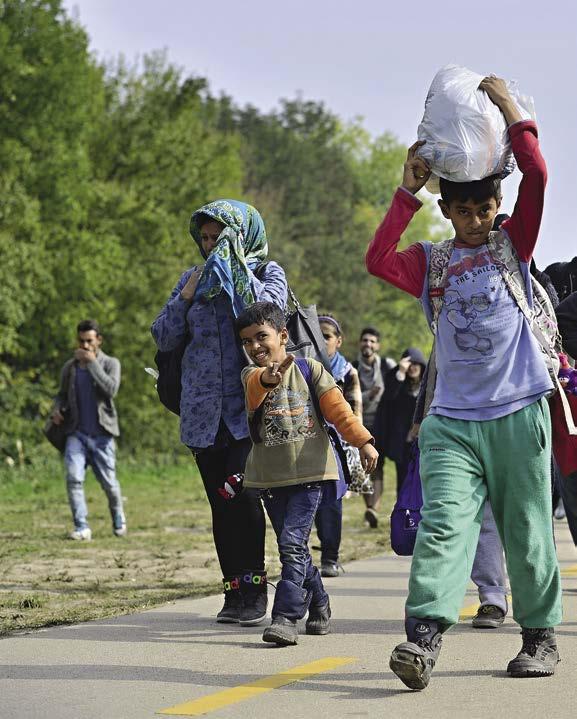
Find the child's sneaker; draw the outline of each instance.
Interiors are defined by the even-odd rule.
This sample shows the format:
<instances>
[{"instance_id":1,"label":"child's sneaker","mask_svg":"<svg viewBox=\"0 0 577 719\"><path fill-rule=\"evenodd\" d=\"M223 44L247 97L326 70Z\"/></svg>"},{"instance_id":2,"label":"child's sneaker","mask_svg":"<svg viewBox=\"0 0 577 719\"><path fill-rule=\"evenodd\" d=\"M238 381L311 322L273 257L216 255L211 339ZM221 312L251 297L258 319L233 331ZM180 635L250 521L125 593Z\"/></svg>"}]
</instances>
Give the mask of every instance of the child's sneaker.
<instances>
[{"instance_id":1,"label":"child's sneaker","mask_svg":"<svg viewBox=\"0 0 577 719\"><path fill-rule=\"evenodd\" d=\"M69 539L77 541L91 541L92 536L90 528L87 527L82 529L76 529L69 534Z\"/></svg>"},{"instance_id":2,"label":"child's sneaker","mask_svg":"<svg viewBox=\"0 0 577 719\"><path fill-rule=\"evenodd\" d=\"M263 641L268 642L275 643L282 646L296 645L298 642L298 630L296 621L280 616L272 619L271 625L264 630L262 637Z\"/></svg>"},{"instance_id":3,"label":"child's sneaker","mask_svg":"<svg viewBox=\"0 0 577 719\"><path fill-rule=\"evenodd\" d=\"M505 612L500 608L495 605L484 605L479 607L476 615L472 621L472 626L475 628L497 628L503 624L505 617Z\"/></svg>"},{"instance_id":4,"label":"child's sneaker","mask_svg":"<svg viewBox=\"0 0 577 719\"><path fill-rule=\"evenodd\" d=\"M432 672L440 652L442 641L442 636L437 621L408 617L405 623L408 641L397 645L391 654L390 667L406 686L415 690L421 690L427 687Z\"/></svg>"},{"instance_id":5,"label":"child's sneaker","mask_svg":"<svg viewBox=\"0 0 577 719\"><path fill-rule=\"evenodd\" d=\"M124 523L118 527L113 527L113 534L117 537L122 537L126 536L127 532L127 527L126 523Z\"/></svg>"},{"instance_id":6,"label":"child's sneaker","mask_svg":"<svg viewBox=\"0 0 577 719\"><path fill-rule=\"evenodd\" d=\"M311 635L325 635L330 633L330 623L331 611L329 602L328 600L324 606L310 606L308 616L305 627L306 634Z\"/></svg>"},{"instance_id":7,"label":"child's sneaker","mask_svg":"<svg viewBox=\"0 0 577 719\"><path fill-rule=\"evenodd\" d=\"M557 663L560 661L556 642L554 628L522 628L522 647L518 655L508 663L507 671L511 676L517 678L550 676L554 674Z\"/></svg>"}]
</instances>

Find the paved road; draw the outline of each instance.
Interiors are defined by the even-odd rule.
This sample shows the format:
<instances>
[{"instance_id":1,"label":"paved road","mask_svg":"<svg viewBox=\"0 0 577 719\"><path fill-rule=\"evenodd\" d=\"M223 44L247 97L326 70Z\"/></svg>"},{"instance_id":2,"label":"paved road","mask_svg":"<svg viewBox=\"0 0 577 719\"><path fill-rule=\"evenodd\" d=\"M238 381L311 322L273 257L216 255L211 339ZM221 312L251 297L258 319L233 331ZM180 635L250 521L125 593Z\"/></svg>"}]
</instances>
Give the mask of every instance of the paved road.
<instances>
[{"instance_id":1,"label":"paved road","mask_svg":"<svg viewBox=\"0 0 577 719\"><path fill-rule=\"evenodd\" d=\"M428 689L420 693L409 692L388 669L388 654L402 636L402 620L409 566L407 560L388 555L348 565L346 575L327 581L333 604L334 632L327 637L301 637L298 647L279 648L260 642L261 628L242 628L216 624L211 618L219 607L220 597L178 601L141 614L18 635L0 641L0 718L7 719L147 719L158 715L195 716L207 712L216 719L242 716L282 719L360 717L367 716L486 719L498 716L514 718L548 717L573 719L577 711L577 555L565 524L557 524L558 550L563 573L565 621L558 631L562 661L553 679L512 680L503 671L520 646L519 629L509 618L500 630L473 630L466 618L446 636L441 656ZM465 601L464 613L474 613L475 593L471 587Z\"/></svg>"}]
</instances>

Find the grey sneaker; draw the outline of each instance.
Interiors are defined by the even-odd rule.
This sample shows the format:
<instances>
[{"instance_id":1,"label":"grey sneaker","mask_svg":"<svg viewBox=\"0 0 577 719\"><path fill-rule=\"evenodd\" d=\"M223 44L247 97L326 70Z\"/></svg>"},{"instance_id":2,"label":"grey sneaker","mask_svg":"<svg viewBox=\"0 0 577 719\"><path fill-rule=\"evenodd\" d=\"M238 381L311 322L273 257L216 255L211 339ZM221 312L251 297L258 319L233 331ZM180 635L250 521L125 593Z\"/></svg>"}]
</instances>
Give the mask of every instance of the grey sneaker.
<instances>
[{"instance_id":1,"label":"grey sneaker","mask_svg":"<svg viewBox=\"0 0 577 719\"><path fill-rule=\"evenodd\" d=\"M344 569L341 564L337 561L327 561L321 563L321 568L320 572L322 577L337 577L341 574L344 573Z\"/></svg>"},{"instance_id":2,"label":"grey sneaker","mask_svg":"<svg viewBox=\"0 0 577 719\"><path fill-rule=\"evenodd\" d=\"M83 529L76 529L69 534L69 539L77 541L91 541L92 537L91 529L87 527Z\"/></svg>"},{"instance_id":3,"label":"grey sneaker","mask_svg":"<svg viewBox=\"0 0 577 719\"><path fill-rule=\"evenodd\" d=\"M507 672L514 678L553 676L557 664L560 660L556 642L554 628L522 628L521 632L522 638L522 647L518 655L508 663Z\"/></svg>"},{"instance_id":4,"label":"grey sneaker","mask_svg":"<svg viewBox=\"0 0 577 719\"><path fill-rule=\"evenodd\" d=\"M505 617L505 612L495 605L484 605L479 607L476 615L472 620L472 626L475 628L497 628L503 624Z\"/></svg>"},{"instance_id":5,"label":"grey sneaker","mask_svg":"<svg viewBox=\"0 0 577 719\"><path fill-rule=\"evenodd\" d=\"M298 630L296 621L283 617L273 617L271 625L264 630L262 637L263 641L277 644L281 646L297 645L298 641Z\"/></svg>"},{"instance_id":6,"label":"grey sneaker","mask_svg":"<svg viewBox=\"0 0 577 719\"><path fill-rule=\"evenodd\" d=\"M408 617L405 623L408 641L397 645L391 654L390 667L406 686L414 690L421 690L427 687L433 669L440 653L442 638L438 623L432 620Z\"/></svg>"},{"instance_id":7,"label":"grey sneaker","mask_svg":"<svg viewBox=\"0 0 577 719\"><path fill-rule=\"evenodd\" d=\"M126 536L127 532L127 527L126 523L124 523L119 527L113 527L113 534L118 537L122 537Z\"/></svg>"}]
</instances>

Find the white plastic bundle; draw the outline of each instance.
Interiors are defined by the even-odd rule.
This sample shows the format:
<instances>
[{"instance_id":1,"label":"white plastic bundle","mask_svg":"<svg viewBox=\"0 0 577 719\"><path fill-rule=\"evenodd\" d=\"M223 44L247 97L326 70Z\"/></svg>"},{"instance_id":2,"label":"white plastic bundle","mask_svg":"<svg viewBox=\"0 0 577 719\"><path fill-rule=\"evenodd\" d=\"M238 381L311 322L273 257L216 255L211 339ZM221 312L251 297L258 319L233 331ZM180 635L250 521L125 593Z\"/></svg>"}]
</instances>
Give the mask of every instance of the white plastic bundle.
<instances>
[{"instance_id":1,"label":"white plastic bundle","mask_svg":"<svg viewBox=\"0 0 577 719\"><path fill-rule=\"evenodd\" d=\"M479 180L493 174L499 174L503 177L512 172L515 166L504 116L485 91L477 89L484 76L457 65L447 65L438 72L433 80L426 99L424 116L418 128L418 139L427 141L416 153L427 161L433 172L425 187L432 193L439 193L439 176L458 183ZM521 114L523 119L535 119L533 98L519 94L516 82L508 81L507 87Z\"/></svg>"}]
</instances>

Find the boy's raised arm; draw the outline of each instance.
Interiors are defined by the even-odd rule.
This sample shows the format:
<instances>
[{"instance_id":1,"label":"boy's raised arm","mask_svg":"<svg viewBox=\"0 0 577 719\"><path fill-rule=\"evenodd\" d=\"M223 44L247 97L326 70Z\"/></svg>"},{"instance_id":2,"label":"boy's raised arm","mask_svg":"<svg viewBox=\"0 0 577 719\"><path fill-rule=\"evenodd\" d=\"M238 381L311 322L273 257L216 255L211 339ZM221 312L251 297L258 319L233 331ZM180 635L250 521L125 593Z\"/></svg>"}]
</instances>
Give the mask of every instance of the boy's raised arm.
<instances>
[{"instance_id":1,"label":"boy's raised arm","mask_svg":"<svg viewBox=\"0 0 577 719\"><path fill-rule=\"evenodd\" d=\"M366 257L366 266L370 273L419 298L422 292L426 271L426 260L423 248L419 245L413 245L398 253L397 246L401 237L413 216L423 204L413 195L422 188L430 176L430 170L422 159L416 156L416 151L423 142L416 142L409 149L404 169L402 186L395 193L390 207L367 250Z\"/></svg>"},{"instance_id":2,"label":"boy's raised arm","mask_svg":"<svg viewBox=\"0 0 577 719\"><path fill-rule=\"evenodd\" d=\"M511 217L500 226L509 236L521 261L530 262L538 236L542 216L547 173L545 162L540 152L536 124L531 120L523 120L517 107L511 97L503 80L495 77L487 77L480 83L480 88L486 91L490 98L501 110L509 127L508 129L513 152L519 168L523 175L519 188L517 200Z\"/></svg>"}]
</instances>

